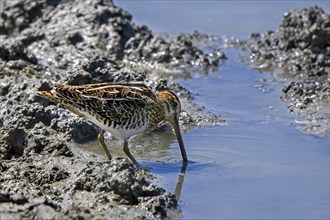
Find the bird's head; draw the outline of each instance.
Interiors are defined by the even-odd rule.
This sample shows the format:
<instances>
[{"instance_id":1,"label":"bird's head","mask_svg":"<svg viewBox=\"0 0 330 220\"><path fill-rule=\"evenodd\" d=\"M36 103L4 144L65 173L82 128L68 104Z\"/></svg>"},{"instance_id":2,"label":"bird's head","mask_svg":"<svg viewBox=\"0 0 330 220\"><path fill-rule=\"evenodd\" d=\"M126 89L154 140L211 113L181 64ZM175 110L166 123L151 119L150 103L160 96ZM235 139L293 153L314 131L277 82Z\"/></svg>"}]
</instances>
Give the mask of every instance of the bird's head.
<instances>
[{"instance_id":1,"label":"bird's head","mask_svg":"<svg viewBox=\"0 0 330 220\"><path fill-rule=\"evenodd\" d=\"M179 125L179 121L178 121L181 110L181 104L177 96L173 92L166 90L167 91L162 91L158 93L157 92L157 97L160 102L162 103L164 109L165 115L165 119L171 122L172 125L174 129L180 148L183 160L186 161L188 160L186 154L184 145Z\"/></svg>"},{"instance_id":2,"label":"bird's head","mask_svg":"<svg viewBox=\"0 0 330 220\"><path fill-rule=\"evenodd\" d=\"M169 91L164 91L157 93L158 99L163 105L165 113L165 118L170 121L173 120L174 116L178 118L181 111L181 104L177 96L173 92Z\"/></svg>"}]
</instances>

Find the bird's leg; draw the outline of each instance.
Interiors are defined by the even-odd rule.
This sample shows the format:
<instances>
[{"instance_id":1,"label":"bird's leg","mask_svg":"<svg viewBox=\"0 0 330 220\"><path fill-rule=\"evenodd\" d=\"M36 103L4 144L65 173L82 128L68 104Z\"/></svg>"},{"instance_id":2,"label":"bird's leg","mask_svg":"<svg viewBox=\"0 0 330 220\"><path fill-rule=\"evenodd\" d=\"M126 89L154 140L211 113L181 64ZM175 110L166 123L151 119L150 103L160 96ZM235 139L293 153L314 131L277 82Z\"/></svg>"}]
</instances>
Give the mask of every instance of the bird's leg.
<instances>
[{"instance_id":1,"label":"bird's leg","mask_svg":"<svg viewBox=\"0 0 330 220\"><path fill-rule=\"evenodd\" d=\"M104 139L104 135L105 131L103 129L98 136L98 141L99 139L100 144L105 152L108 159L108 160L112 160L110 159L112 158L110 153L106 145L105 144Z\"/></svg>"},{"instance_id":2,"label":"bird's leg","mask_svg":"<svg viewBox=\"0 0 330 220\"><path fill-rule=\"evenodd\" d=\"M128 146L128 140L126 139L124 139L124 145L123 149L126 154L129 158L134 164L138 164L137 162L130 152Z\"/></svg>"}]
</instances>

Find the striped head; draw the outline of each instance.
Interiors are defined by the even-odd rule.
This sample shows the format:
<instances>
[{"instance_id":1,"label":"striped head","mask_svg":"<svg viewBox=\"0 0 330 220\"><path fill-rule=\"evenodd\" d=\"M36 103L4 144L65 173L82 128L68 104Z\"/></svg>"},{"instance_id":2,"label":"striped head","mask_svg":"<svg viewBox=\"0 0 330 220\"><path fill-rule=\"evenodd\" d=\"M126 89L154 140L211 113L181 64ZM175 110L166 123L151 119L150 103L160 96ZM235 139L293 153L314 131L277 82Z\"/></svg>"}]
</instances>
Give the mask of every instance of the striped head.
<instances>
[{"instance_id":1,"label":"striped head","mask_svg":"<svg viewBox=\"0 0 330 220\"><path fill-rule=\"evenodd\" d=\"M169 91L165 90L167 91L162 91L156 94L157 98L163 106L165 114L165 119L171 121L171 120L173 117L177 117L178 118L181 111L181 104L177 96L173 92Z\"/></svg>"},{"instance_id":2,"label":"striped head","mask_svg":"<svg viewBox=\"0 0 330 220\"><path fill-rule=\"evenodd\" d=\"M185 162L188 160L187 157L182 137L180 130L179 123L178 119L181 111L181 104L178 98L173 92L169 91L162 91L156 94L158 100L163 106L165 114L165 120L170 121L174 129L179 145L181 151L182 157Z\"/></svg>"}]
</instances>

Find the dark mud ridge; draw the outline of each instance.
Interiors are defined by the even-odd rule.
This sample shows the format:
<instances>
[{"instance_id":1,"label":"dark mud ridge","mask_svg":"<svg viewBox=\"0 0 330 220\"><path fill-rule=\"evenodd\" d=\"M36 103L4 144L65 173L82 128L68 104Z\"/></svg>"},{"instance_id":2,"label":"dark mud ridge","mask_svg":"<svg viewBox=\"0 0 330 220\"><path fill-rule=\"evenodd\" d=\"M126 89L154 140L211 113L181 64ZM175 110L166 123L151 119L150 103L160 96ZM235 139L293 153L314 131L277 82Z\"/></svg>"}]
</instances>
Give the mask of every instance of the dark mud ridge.
<instances>
[{"instance_id":1,"label":"dark mud ridge","mask_svg":"<svg viewBox=\"0 0 330 220\"><path fill-rule=\"evenodd\" d=\"M127 219L138 218L162 218L168 216L169 210L175 210L177 201L173 195L166 192L152 183L153 176L135 169L127 159L114 158L111 162L105 163L105 156L95 156L78 148L76 143L82 143L95 139L100 130L92 124L77 117L61 107L35 96L37 90L50 90L53 83L58 82L72 85L103 82L122 82L141 81L156 90L169 88L177 93L182 101L184 111L180 117L180 123L184 130L202 126L225 124L224 119L195 104L189 91L170 80L176 77L186 77L192 72L207 72L217 67L226 56L219 50L207 54L193 45L192 40L196 38L208 38L208 36L197 33L173 37L163 36L156 36L145 26L135 26L129 13L117 7L110 1L93 0L83 1L10 0L0 2L0 165L0 219L17 219L26 218L49 219L96 218L100 219L121 218Z\"/></svg>"},{"instance_id":2,"label":"dark mud ridge","mask_svg":"<svg viewBox=\"0 0 330 220\"><path fill-rule=\"evenodd\" d=\"M330 36L330 16L324 12L321 8L315 6L307 9L302 9L290 11L285 14L282 22L276 31L269 31L263 34L254 33L249 40L240 42L240 46L251 51L247 60L251 67L261 71L270 72L275 72L277 76L287 82L283 90L282 100L288 103L288 107L289 111L302 116L302 119L297 120L302 131L322 136L330 135Z\"/></svg>"}]
</instances>

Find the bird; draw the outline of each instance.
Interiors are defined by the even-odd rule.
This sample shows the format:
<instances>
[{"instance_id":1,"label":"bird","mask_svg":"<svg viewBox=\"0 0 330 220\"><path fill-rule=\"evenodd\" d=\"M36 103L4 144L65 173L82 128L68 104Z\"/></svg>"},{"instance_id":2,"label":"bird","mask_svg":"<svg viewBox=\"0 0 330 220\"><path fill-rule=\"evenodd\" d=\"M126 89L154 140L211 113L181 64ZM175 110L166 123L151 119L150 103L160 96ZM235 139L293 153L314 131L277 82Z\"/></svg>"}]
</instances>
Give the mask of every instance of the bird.
<instances>
[{"instance_id":1,"label":"bird","mask_svg":"<svg viewBox=\"0 0 330 220\"><path fill-rule=\"evenodd\" d=\"M172 124L178 143L183 161L187 162L188 160L178 121L181 110L181 104L179 99L175 93L169 90L165 90L154 93L149 87L142 83L137 82L133 83L114 83L106 82L101 83L78 85L66 85L55 83L51 91L38 91L37 95L47 99L52 102L58 103L77 115L90 121L102 129L97 138L109 161L112 157L104 141L104 133L107 131L117 138L124 141L123 150L131 161L136 165L137 162L129 150L128 145L129 138L136 135L151 131L157 127L162 122L166 122Z\"/></svg>"}]
</instances>

